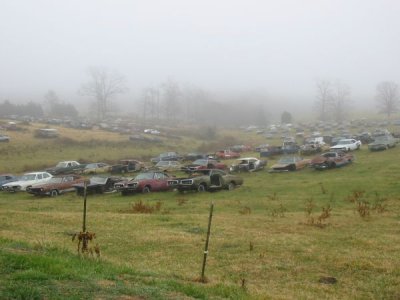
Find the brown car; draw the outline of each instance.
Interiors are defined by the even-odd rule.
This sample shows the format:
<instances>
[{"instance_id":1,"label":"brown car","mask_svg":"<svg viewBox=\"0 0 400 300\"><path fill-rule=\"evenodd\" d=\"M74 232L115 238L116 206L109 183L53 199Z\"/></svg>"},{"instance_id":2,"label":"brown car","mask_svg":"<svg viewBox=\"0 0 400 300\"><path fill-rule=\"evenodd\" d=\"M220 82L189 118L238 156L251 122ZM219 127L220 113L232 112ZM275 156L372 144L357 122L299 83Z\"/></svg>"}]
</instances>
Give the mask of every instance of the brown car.
<instances>
[{"instance_id":1,"label":"brown car","mask_svg":"<svg viewBox=\"0 0 400 300\"><path fill-rule=\"evenodd\" d=\"M329 151L331 152L327 152L315 157L311 160L311 166L317 170L321 170L340 167L346 165L350 163L354 160L354 156L351 154L346 152L338 151Z\"/></svg>"},{"instance_id":2,"label":"brown car","mask_svg":"<svg viewBox=\"0 0 400 300\"><path fill-rule=\"evenodd\" d=\"M65 175L52 177L50 180L45 183L41 184L34 185L30 188L26 190L28 193L39 196L48 196L55 197L61 194L74 191L75 189L73 185L85 182L85 178L81 176L71 174L73 175Z\"/></svg>"}]
</instances>

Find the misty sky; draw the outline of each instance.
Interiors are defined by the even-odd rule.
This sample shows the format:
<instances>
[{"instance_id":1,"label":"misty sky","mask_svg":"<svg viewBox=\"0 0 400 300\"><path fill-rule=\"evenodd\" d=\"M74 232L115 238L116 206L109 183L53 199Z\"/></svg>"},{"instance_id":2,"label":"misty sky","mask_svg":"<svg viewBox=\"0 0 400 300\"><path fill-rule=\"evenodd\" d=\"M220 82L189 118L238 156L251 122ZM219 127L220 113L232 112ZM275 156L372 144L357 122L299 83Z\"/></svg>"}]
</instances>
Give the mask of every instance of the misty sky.
<instances>
[{"instance_id":1,"label":"misty sky","mask_svg":"<svg viewBox=\"0 0 400 300\"><path fill-rule=\"evenodd\" d=\"M311 103L315 98L315 82L319 79L341 80L351 87L353 100L374 99L376 83L385 79L400 82L400 1L396 0L281 0L277 1L193 0L136 1L132 0L0 0L0 99L42 101L45 93L52 88L64 100L80 101L77 90L88 78L86 71L91 66L102 66L117 70L126 76L130 97L145 87L159 84L169 77L181 83L190 83L211 91L246 91L261 90L274 97L293 100L308 99Z\"/></svg>"}]
</instances>

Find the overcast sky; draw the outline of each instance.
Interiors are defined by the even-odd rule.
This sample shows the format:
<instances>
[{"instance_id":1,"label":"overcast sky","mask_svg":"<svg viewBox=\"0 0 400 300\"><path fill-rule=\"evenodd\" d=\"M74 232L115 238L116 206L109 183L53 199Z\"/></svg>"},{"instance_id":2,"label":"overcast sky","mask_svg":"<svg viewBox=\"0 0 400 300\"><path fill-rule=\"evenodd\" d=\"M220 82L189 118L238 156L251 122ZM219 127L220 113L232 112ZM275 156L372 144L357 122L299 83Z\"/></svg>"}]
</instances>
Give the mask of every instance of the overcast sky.
<instances>
[{"instance_id":1,"label":"overcast sky","mask_svg":"<svg viewBox=\"0 0 400 300\"><path fill-rule=\"evenodd\" d=\"M170 77L181 83L190 83L208 90L250 91L263 90L273 97L295 100L302 99L315 100L315 82L319 79L341 80L351 87L353 100L373 99L377 82L384 80L400 81L400 0L285 0L265 1L205 0L200 1L182 0L125 0L0 0L0 99L41 101L50 88L62 97L77 101L79 97L76 92L81 84L88 80L87 69L91 66L102 66L117 70L126 77L131 96L148 85L156 85Z\"/></svg>"}]
</instances>

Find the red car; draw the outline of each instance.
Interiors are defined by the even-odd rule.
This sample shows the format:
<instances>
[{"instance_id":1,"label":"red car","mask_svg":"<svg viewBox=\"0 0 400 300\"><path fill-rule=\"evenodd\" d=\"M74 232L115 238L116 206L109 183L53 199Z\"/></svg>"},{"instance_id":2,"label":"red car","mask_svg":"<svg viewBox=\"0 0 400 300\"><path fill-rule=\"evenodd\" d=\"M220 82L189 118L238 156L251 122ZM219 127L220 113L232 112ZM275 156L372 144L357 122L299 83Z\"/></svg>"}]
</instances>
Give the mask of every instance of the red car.
<instances>
[{"instance_id":1,"label":"red car","mask_svg":"<svg viewBox=\"0 0 400 300\"><path fill-rule=\"evenodd\" d=\"M219 150L221 151L217 151L215 155L216 155L217 158L222 159L233 159L241 157L239 156L241 155L237 152L236 152L229 150Z\"/></svg>"},{"instance_id":2,"label":"red car","mask_svg":"<svg viewBox=\"0 0 400 300\"><path fill-rule=\"evenodd\" d=\"M160 191L165 191L171 188L168 184L168 180L175 178L170 176L166 173L159 171L149 171L151 172L146 172L138 174L135 178L131 179L132 180L118 182L114 184L115 189L121 192L122 195L126 195L136 193L146 193Z\"/></svg>"},{"instance_id":3,"label":"red car","mask_svg":"<svg viewBox=\"0 0 400 300\"><path fill-rule=\"evenodd\" d=\"M38 196L43 196L47 195L48 196L55 197L59 195L67 192L71 192L75 190L74 185L77 184L83 184L85 178L78 175L70 174L72 175L61 175L52 177L51 179L44 183L34 185L27 190L28 193Z\"/></svg>"},{"instance_id":4,"label":"red car","mask_svg":"<svg viewBox=\"0 0 400 300\"><path fill-rule=\"evenodd\" d=\"M227 165L223 163L221 163L214 159L198 159L193 162L193 163L182 168L181 170L188 173L198 170L205 169L220 169L222 170L227 169Z\"/></svg>"}]
</instances>

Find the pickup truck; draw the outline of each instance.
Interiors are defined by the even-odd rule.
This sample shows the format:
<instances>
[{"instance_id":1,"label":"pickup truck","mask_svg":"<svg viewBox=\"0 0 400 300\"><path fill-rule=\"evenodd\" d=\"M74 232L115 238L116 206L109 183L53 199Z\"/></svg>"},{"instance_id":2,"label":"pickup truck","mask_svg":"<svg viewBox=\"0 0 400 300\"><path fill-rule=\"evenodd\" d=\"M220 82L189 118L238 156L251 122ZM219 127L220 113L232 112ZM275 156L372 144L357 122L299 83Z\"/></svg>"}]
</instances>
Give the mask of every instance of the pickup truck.
<instances>
[{"instance_id":1,"label":"pickup truck","mask_svg":"<svg viewBox=\"0 0 400 300\"><path fill-rule=\"evenodd\" d=\"M173 179L168 181L168 185L176 189L180 192L189 191L197 191L199 192L221 190L224 189L231 190L238 186L243 185L243 179L236 175L229 174L221 170L217 169L202 169L194 172L187 178L181 178Z\"/></svg>"}]
</instances>

